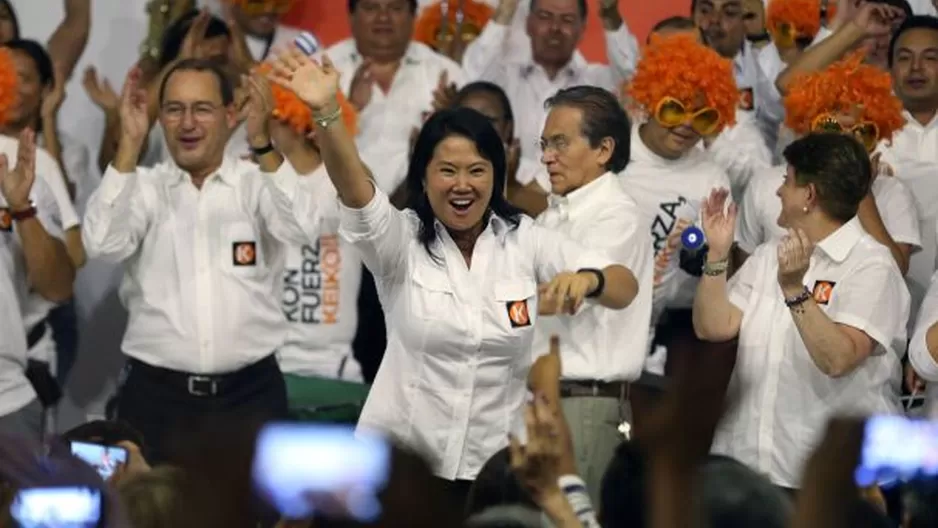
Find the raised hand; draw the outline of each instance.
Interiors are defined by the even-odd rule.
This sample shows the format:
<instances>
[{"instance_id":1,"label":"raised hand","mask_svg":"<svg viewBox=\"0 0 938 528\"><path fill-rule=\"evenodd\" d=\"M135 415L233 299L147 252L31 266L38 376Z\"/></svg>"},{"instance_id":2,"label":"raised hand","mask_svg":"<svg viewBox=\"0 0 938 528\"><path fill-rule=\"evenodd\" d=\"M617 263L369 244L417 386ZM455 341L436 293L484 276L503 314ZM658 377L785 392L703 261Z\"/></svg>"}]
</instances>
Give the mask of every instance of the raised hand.
<instances>
[{"instance_id":1,"label":"raised hand","mask_svg":"<svg viewBox=\"0 0 938 528\"><path fill-rule=\"evenodd\" d=\"M777 248L778 258L778 282L783 291L788 295L794 295L804 289L803 279L810 265L810 259L814 249L814 245L808 238L804 231L800 229L789 229L787 234L779 243Z\"/></svg>"},{"instance_id":2,"label":"raised hand","mask_svg":"<svg viewBox=\"0 0 938 528\"><path fill-rule=\"evenodd\" d=\"M903 11L899 8L882 3L865 2L857 11L853 19L853 23L864 30L867 36L872 37L890 35L897 23L901 22L905 15Z\"/></svg>"},{"instance_id":3,"label":"raised hand","mask_svg":"<svg viewBox=\"0 0 938 528\"><path fill-rule=\"evenodd\" d=\"M239 114L239 118L244 120L247 135L249 142L253 147L260 148L267 146L270 139L269 123L274 107L274 103L269 80L261 74L242 75L242 84L245 96Z\"/></svg>"},{"instance_id":4,"label":"raised hand","mask_svg":"<svg viewBox=\"0 0 938 528\"><path fill-rule=\"evenodd\" d=\"M728 257L734 240L737 211L736 203L730 203L727 208L726 203L729 196L729 189L722 188L712 190L709 196L701 203L701 212L702 226L709 248L710 260L721 260Z\"/></svg>"},{"instance_id":5,"label":"raised hand","mask_svg":"<svg viewBox=\"0 0 938 528\"><path fill-rule=\"evenodd\" d=\"M35 171L35 155L36 151L35 134L32 130L27 128L20 133L16 165L11 171L8 158L5 154L0 154L0 191L11 210L23 210L29 207L30 203L29 197L36 176Z\"/></svg>"},{"instance_id":6,"label":"raised hand","mask_svg":"<svg viewBox=\"0 0 938 528\"><path fill-rule=\"evenodd\" d=\"M560 468L562 458L564 454L561 438L561 419L553 412L545 394L535 394L535 401L525 407L525 421L527 432L527 444L521 445L515 437L510 437L510 461L512 469L519 481L536 500L556 490L561 473Z\"/></svg>"},{"instance_id":7,"label":"raised hand","mask_svg":"<svg viewBox=\"0 0 938 528\"><path fill-rule=\"evenodd\" d=\"M372 64L371 60L366 58L358 68L353 76L350 86L348 100L357 110L362 111L370 102L375 84L375 80L372 69Z\"/></svg>"},{"instance_id":8,"label":"raised hand","mask_svg":"<svg viewBox=\"0 0 938 528\"><path fill-rule=\"evenodd\" d=\"M433 96L432 107L435 112L452 106L458 91L455 84L448 81L448 72L444 69L439 78L438 83L433 92Z\"/></svg>"},{"instance_id":9,"label":"raised hand","mask_svg":"<svg viewBox=\"0 0 938 528\"><path fill-rule=\"evenodd\" d=\"M54 83L52 91L45 96L42 101L40 112L42 119L48 121L54 119L66 97L65 84L60 76L56 75L54 79Z\"/></svg>"},{"instance_id":10,"label":"raised hand","mask_svg":"<svg viewBox=\"0 0 938 528\"><path fill-rule=\"evenodd\" d=\"M85 71L82 80L82 85L90 99L101 109L106 112L115 111L119 110L121 99L109 82L106 78L99 79L98 75L94 67L88 67Z\"/></svg>"},{"instance_id":11,"label":"raised hand","mask_svg":"<svg viewBox=\"0 0 938 528\"><path fill-rule=\"evenodd\" d=\"M141 145L146 138L151 126L148 110L146 89L141 86L142 70L138 67L134 67L128 74L122 90L120 104L121 132L123 140L131 141Z\"/></svg>"},{"instance_id":12,"label":"raised hand","mask_svg":"<svg viewBox=\"0 0 938 528\"><path fill-rule=\"evenodd\" d=\"M272 64L273 68L271 76L271 80L296 94L303 101L315 112L333 107L337 104L336 100L339 89L339 74L328 56L323 55L321 64L307 56L293 44L287 50L279 54Z\"/></svg>"},{"instance_id":13,"label":"raised hand","mask_svg":"<svg viewBox=\"0 0 938 528\"><path fill-rule=\"evenodd\" d=\"M547 311L552 311L554 315L565 313L570 314L575 314L588 294L597 287L598 280L592 272L584 273L562 272L555 276L553 280L540 288L541 293L539 301L539 313L545 315Z\"/></svg>"},{"instance_id":14,"label":"raised hand","mask_svg":"<svg viewBox=\"0 0 938 528\"><path fill-rule=\"evenodd\" d=\"M203 41L205 40L206 31L211 20L211 15L206 11L201 11L192 22L184 38L180 48L179 59L198 58L202 58Z\"/></svg>"}]
</instances>

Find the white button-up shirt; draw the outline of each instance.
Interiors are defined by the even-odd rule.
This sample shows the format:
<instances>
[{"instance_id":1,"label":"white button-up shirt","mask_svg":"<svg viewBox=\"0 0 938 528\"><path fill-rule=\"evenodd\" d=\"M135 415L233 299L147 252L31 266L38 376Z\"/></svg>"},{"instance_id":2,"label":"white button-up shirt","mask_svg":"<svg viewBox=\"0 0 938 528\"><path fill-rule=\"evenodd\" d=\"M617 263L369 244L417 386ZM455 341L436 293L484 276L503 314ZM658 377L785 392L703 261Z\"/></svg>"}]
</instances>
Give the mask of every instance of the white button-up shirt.
<instances>
[{"instance_id":1,"label":"white button-up shirt","mask_svg":"<svg viewBox=\"0 0 938 528\"><path fill-rule=\"evenodd\" d=\"M788 232L777 223L781 209L781 202L776 192L783 183L788 166L776 166L763 171L753 179L743 198L737 222L736 238L739 245L745 252L751 253L761 244L784 237ZM911 191L897 178L886 176L878 176L872 184L872 194L887 231L896 243L911 245L914 253L922 247L922 240L918 212Z\"/></svg>"},{"instance_id":2,"label":"white button-up shirt","mask_svg":"<svg viewBox=\"0 0 938 528\"><path fill-rule=\"evenodd\" d=\"M714 452L729 455L767 475L775 485L798 489L807 458L821 439L828 421L833 415L847 413L897 413L900 409L901 357L904 353L909 305L908 291L890 252L864 231L855 217L816 245L804 283L810 290L825 282L832 288L828 303L819 303L819 308L833 321L865 332L874 342L874 353L847 375L835 379L823 374L814 363L784 302L784 296L778 283L777 242L760 245L727 285L729 301L743 312L739 338L739 351L731 385L740 390L743 400L723 418L717 429L712 448Z\"/></svg>"},{"instance_id":3,"label":"white button-up shirt","mask_svg":"<svg viewBox=\"0 0 938 528\"><path fill-rule=\"evenodd\" d=\"M597 305L587 305L574 316L562 315L541 318L536 326L533 350L535 354L548 350L550 337L557 334L561 342L563 378L577 380L634 381L640 376L648 346L648 331L651 317L654 264L648 222L634 201L625 193L615 174L607 173L596 180L562 197L555 195L550 196L550 206L536 220L537 225L560 232L588 247L601 251L611 260L630 269L638 282L639 290L629 307L623 310L613 310Z\"/></svg>"},{"instance_id":4,"label":"white button-up shirt","mask_svg":"<svg viewBox=\"0 0 938 528\"><path fill-rule=\"evenodd\" d=\"M532 62L529 51L524 57L511 50L513 28L490 21L476 39L467 46L463 59L463 65L467 79L488 81L499 85L505 92L511 104L515 119L515 133L521 143L522 156L536 160L540 157L539 142L542 129L548 113L544 106L545 101L561 89L579 85L592 85L604 88L615 94L619 94L622 84L633 74L639 52L638 43L625 24L613 32L605 32L606 47L610 65L589 64L579 51L575 52L569 64L553 79L549 78L543 68Z\"/></svg>"},{"instance_id":5,"label":"white button-up shirt","mask_svg":"<svg viewBox=\"0 0 938 528\"><path fill-rule=\"evenodd\" d=\"M36 174L44 183L54 201L55 209L45 212L47 230L49 234L62 239L64 232L79 226L79 218L71 201L62 173L56 160L44 149L36 148ZM46 318L55 304L47 300L34 291L30 291L22 310L27 332ZM55 355L55 345L51 332L48 328L43 336L29 351L29 358L54 363ZM5 136L0 136L0 153L5 154L11 160L15 161L19 140Z\"/></svg>"},{"instance_id":6,"label":"white button-up shirt","mask_svg":"<svg viewBox=\"0 0 938 528\"><path fill-rule=\"evenodd\" d=\"M282 285L281 308L289 324L285 344L279 349L278 358L283 372L303 376L313 376L362 382L361 368L352 355L352 343L356 333L358 320L358 296L361 282L362 264L357 250L338 236L339 222L337 195L324 166L322 165L308 176L321 218L321 233L315 242L288 247Z\"/></svg>"},{"instance_id":7,"label":"white button-up shirt","mask_svg":"<svg viewBox=\"0 0 938 528\"><path fill-rule=\"evenodd\" d=\"M442 73L447 72L448 82L461 86L465 77L459 64L418 42L412 42L407 49L387 94L375 84L370 101L358 117L358 130L357 141L362 158L372 171L379 187L391 193L402 182L401 178L407 171L400 168L406 166L410 150L409 140L412 130L421 127L425 113L432 111L433 93L437 87ZM352 81L363 60L357 49L354 39L349 38L329 47L325 52L333 62L340 75L340 86L343 93L349 95Z\"/></svg>"},{"instance_id":8,"label":"white button-up shirt","mask_svg":"<svg viewBox=\"0 0 938 528\"><path fill-rule=\"evenodd\" d=\"M753 175L771 166L772 162L772 155L760 130L754 113L736 109L736 124L723 130L709 147L705 147L703 142L698 143L698 148L706 151L714 162L724 170L729 178L732 188L734 200L741 200L744 191Z\"/></svg>"},{"instance_id":9,"label":"white button-up shirt","mask_svg":"<svg viewBox=\"0 0 938 528\"><path fill-rule=\"evenodd\" d=\"M384 193L378 189L371 203L357 210L341 206L340 234L358 247L364 262L373 274L387 320L388 347L360 418L359 427L387 432L426 455L437 476L446 479L474 479L488 458L506 445L507 435L520 415L526 392L526 378L534 356L531 348L538 307L538 284L549 282L557 273L585 268L603 268L613 263L557 232L538 227L528 216L522 216L516 230L501 218L492 217L474 245L471 268L441 223L434 222L438 239L430 245L438 260L434 260L417 238L419 222L414 212L395 210Z\"/></svg>"},{"instance_id":10,"label":"white button-up shirt","mask_svg":"<svg viewBox=\"0 0 938 528\"><path fill-rule=\"evenodd\" d=\"M15 222L10 219L8 207L4 198L0 195L0 417L20 410L36 398L36 394L25 375L27 357L26 334L22 310L29 294L27 270L20 239ZM48 229L55 224L52 218L58 214L56 201L43 178L37 177L31 191L31 199L37 211L37 219Z\"/></svg>"},{"instance_id":11,"label":"white button-up shirt","mask_svg":"<svg viewBox=\"0 0 938 528\"><path fill-rule=\"evenodd\" d=\"M675 160L663 158L652 152L644 143L639 134L639 128L638 124L632 128L630 163L618 177L627 194L631 196L642 212L645 222L650 224L655 256L666 246L667 238L684 211L692 211L685 220L693 222L699 215L701 201L707 197L713 189L723 188L731 189L730 182L725 172L711 160L707 154L699 149L692 149L684 156ZM691 308L697 279L674 266L666 279L655 287L653 319L657 319L665 307Z\"/></svg>"},{"instance_id":12,"label":"white button-up shirt","mask_svg":"<svg viewBox=\"0 0 938 528\"><path fill-rule=\"evenodd\" d=\"M938 420L938 361L932 356L927 347L926 338L929 328L938 321L938 272L932 278L931 284L922 303L909 345L909 361L916 372L927 382L926 397L926 414L930 419Z\"/></svg>"},{"instance_id":13,"label":"white button-up shirt","mask_svg":"<svg viewBox=\"0 0 938 528\"><path fill-rule=\"evenodd\" d=\"M289 162L284 162L275 174L264 174L253 163L226 158L217 172L206 179L199 191L185 172L170 162L124 175L109 167L100 185L89 201L82 232L88 255L125 263L125 274L119 294L130 315L122 346L123 353L151 365L192 373L217 374L238 370L276 351L283 343L287 324L279 305L286 244L304 244L316 238L318 223L308 180L298 177Z\"/></svg>"}]
</instances>

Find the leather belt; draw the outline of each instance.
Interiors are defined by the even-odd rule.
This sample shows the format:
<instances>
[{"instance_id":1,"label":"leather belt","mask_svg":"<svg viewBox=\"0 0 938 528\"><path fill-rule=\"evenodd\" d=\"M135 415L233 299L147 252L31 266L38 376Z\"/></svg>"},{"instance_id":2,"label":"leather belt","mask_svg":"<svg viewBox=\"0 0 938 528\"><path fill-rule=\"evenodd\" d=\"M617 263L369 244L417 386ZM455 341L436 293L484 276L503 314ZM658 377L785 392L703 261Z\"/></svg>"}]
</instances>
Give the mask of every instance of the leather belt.
<instances>
[{"instance_id":1,"label":"leather belt","mask_svg":"<svg viewBox=\"0 0 938 528\"><path fill-rule=\"evenodd\" d=\"M560 393L562 398L588 397L604 397L620 399L626 399L629 394L629 383L625 382L607 382L595 380L561 380L560 385Z\"/></svg>"},{"instance_id":2,"label":"leather belt","mask_svg":"<svg viewBox=\"0 0 938 528\"><path fill-rule=\"evenodd\" d=\"M148 364L133 358L128 358L128 364L131 370L135 370L140 374L150 379L197 397L224 397L233 389L271 372L280 372L275 356L271 354L252 364L246 366L236 371L222 374L196 374L172 370Z\"/></svg>"}]
</instances>

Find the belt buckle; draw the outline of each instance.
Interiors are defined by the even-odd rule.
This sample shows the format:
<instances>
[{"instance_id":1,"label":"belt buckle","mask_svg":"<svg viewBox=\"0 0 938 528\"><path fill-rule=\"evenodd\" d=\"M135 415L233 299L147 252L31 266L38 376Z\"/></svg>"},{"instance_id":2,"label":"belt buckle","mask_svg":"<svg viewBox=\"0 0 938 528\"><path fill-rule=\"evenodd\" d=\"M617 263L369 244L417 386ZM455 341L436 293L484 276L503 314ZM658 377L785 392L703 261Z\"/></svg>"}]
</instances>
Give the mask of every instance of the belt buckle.
<instances>
[{"instance_id":1,"label":"belt buckle","mask_svg":"<svg viewBox=\"0 0 938 528\"><path fill-rule=\"evenodd\" d=\"M189 376L187 380L187 388L190 395L201 397L215 396L218 391L218 385L216 381L209 377L203 376Z\"/></svg>"}]
</instances>

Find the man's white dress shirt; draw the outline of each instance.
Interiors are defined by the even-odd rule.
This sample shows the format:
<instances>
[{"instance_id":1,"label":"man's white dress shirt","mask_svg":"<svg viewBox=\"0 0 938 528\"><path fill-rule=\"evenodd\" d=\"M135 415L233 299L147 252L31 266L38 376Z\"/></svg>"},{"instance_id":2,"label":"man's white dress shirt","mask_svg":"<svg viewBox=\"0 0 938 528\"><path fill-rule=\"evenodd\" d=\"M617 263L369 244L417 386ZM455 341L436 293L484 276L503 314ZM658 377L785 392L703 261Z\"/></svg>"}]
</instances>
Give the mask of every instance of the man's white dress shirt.
<instances>
[{"instance_id":1,"label":"man's white dress shirt","mask_svg":"<svg viewBox=\"0 0 938 528\"><path fill-rule=\"evenodd\" d=\"M217 172L205 179L201 190L197 189L186 172L170 162L124 174L110 167L89 202L82 230L88 256L124 262L126 272L119 292L130 317L121 349L126 355L155 366L192 373L215 374L231 372L253 363L276 351L283 343L287 326L279 305L286 244L304 244L318 236L318 221L308 179L299 177L286 160L274 174L265 174L253 163L226 157Z\"/></svg>"},{"instance_id":2,"label":"man's white dress shirt","mask_svg":"<svg viewBox=\"0 0 938 528\"><path fill-rule=\"evenodd\" d=\"M26 264L16 222L10 219L8 205L0 194L0 416L9 415L25 407L37 397L25 374L27 357L26 334L22 308L26 302L29 292ZM48 231L55 223L52 218L58 214L56 201L43 178L36 177L31 192L31 200L37 211L37 218Z\"/></svg>"},{"instance_id":3,"label":"man's white dress shirt","mask_svg":"<svg viewBox=\"0 0 938 528\"><path fill-rule=\"evenodd\" d=\"M434 221L437 238L430 246L436 261L417 238L419 221L413 210L400 211L393 207L385 194L378 189L370 203L358 210L341 206L340 234L359 248L363 261L373 274L387 321L388 347L360 418L359 428L384 431L427 456L436 475L445 479L474 479L488 459L507 444L507 435L516 426L526 393L526 378L534 356L531 346L537 320L538 284L549 282L560 272L589 268L602 269L613 262L556 232L536 226L530 218L522 215L516 229L504 219L493 216L475 243L470 267L442 224Z\"/></svg>"},{"instance_id":4,"label":"man's white dress shirt","mask_svg":"<svg viewBox=\"0 0 938 528\"><path fill-rule=\"evenodd\" d=\"M63 238L65 232L79 226L79 219L68 193L63 176L58 163L48 152L41 148L36 148L36 178L42 180L56 204L54 210L46 211L44 217L49 221L44 223L48 232L58 238ZM27 333L36 325L44 322L50 311L56 304L47 300L34 291L30 291L22 308ZM48 326L43 336L29 351L29 358L49 362L55 368L55 345L51 331ZM18 139L0 135L0 153L15 161L19 143Z\"/></svg>"},{"instance_id":5,"label":"man's white dress shirt","mask_svg":"<svg viewBox=\"0 0 938 528\"><path fill-rule=\"evenodd\" d=\"M736 238L740 248L751 254L759 245L772 240L779 240L787 234L787 230L779 226L777 221L781 212L781 201L776 192L784 182L787 166L776 166L763 171L754 178L744 196L738 216ZM887 231L896 243L912 245L913 254L921 248L922 242L918 211L910 190L897 177L881 176L875 179L872 186L873 197Z\"/></svg>"},{"instance_id":6,"label":"man's white dress shirt","mask_svg":"<svg viewBox=\"0 0 938 528\"><path fill-rule=\"evenodd\" d=\"M772 156L760 130L754 113L736 109L736 123L732 126L725 128L709 146L705 146L702 140L697 147L706 151L714 162L724 170L729 178L734 200L739 201L753 175L771 166Z\"/></svg>"},{"instance_id":7,"label":"man's white dress shirt","mask_svg":"<svg viewBox=\"0 0 938 528\"><path fill-rule=\"evenodd\" d=\"M844 413L896 413L900 411L901 358L905 351L909 298L908 291L889 250L863 231L857 218L853 218L816 245L804 283L809 290L826 292L828 296L817 295L819 307L832 321L865 332L874 342L874 353L849 373L838 378L829 377L819 370L806 348L778 284L777 241L760 245L726 286L730 302L743 312L739 336L738 355L730 390L739 389L742 399L723 418L716 431L712 448L714 452L731 456L766 475L778 486L799 489L805 462L822 438L829 418Z\"/></svg>"},{"instance_id":8,"label":"man's white dress shirt","mask_svg":"<svg viewBox=\"0 0 938 528\"><path fill-rule=\"evenodd\" d=\"M529 52L523 56L512 51L511 47L516 41L512 38L515 28L490 21L476 39L467 46L463 59L463 65L467 79L488 81L498 85L504 90L511 104L515 119L515 133L521 143L522 157L538 160L540 156L539 143L542 129L548 113L544 106L545 101L561 89L579 85L592 85L604 88L615 94L619 94L623 84L633 74L639 51L637 40L624 23L617 31L605 32L606 47L610 65L589 64L579 51L575 51L570 63L551 80L542 67L534 63Z\"/></svg>"},{"instance_id":9,"label":"man's white dress shirt","mask_svg":"<svg viewBox=\"0 0 938 528\"><path fill-rule=\"evenodd\" d=\"M550 337L556 334L560 339L564 380L635 381L640 375L648 347L648 330L651 318L653 280L653 262L649 223L631 197L624 191L615 174L607 173L596 180L564 196L550 195L550 206L536 220L537 225L560 232L585 246L604 253L609 259L630 269L637 280L639 291L629 307L623 310L613 310L597 305L586 305L576 314L541 317L536 328L533 349L537 355L548 350Z\"/></svg>"},{"instance_id":10,"label":"man's white dress shirt","mask_svg":"<svg viewBox=\"0 0 938 528\"><path fill-rule=\"evenodd\" d=\"M926 415L929 419L938 420L938 360L929 352L926 341L927 333L930 327L938 321L938 273L935 273L922 303L909 345L909 361L914 369L926 382Z\"/></svg>"},{"instance_id":11,"label":"man's white dress shirt","mask_svg":"<svg viewBox=\"0 0 938 528\"><path fill-rule=\"evenodd\" d=\"M323 164L308 176L321 218L321 234L313 242L288 247L282 285L281 308L289 324L285 343L279 350L278 359L283 373L362 382L361 368L353 356L352 346L358 323L358 297L361 281L362 263L357 250L349 243L338 236L339 220L337 193L326 171Z\"/></svg>"},{"instance_id":12,"label":"man's white dress shirt","mask_svg":"<svg viewBox=\"0 0 938 528\"><path fill-rule=\"evenodd\" d=\"M410 136L413 129L421 127L425 114L432 111L433 93L437 87L442 73L446 71L448 82L461 86L465 78L460 65L421 43L411 42L407 49L388 92L384 92L377 84L373 85L370 103L358 114L358 128L357 143L363 160L373 173L379 188L391 193L402 183L401 176L407 172L400 168L406 166L410 152ZM354 76L364 59L358 52L354 39L350 38L329 47L325 52L333 62L340 75L340 89L348 97Z\"/></svg>"}]
</instances>

